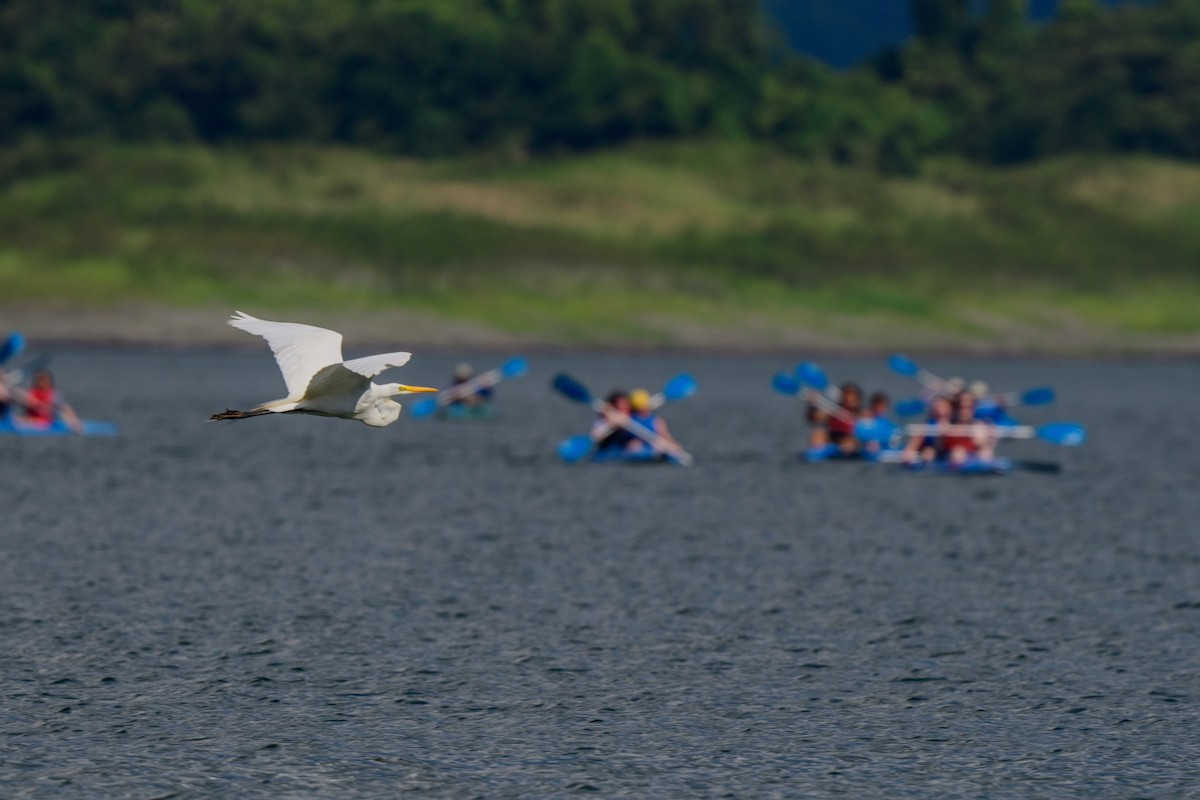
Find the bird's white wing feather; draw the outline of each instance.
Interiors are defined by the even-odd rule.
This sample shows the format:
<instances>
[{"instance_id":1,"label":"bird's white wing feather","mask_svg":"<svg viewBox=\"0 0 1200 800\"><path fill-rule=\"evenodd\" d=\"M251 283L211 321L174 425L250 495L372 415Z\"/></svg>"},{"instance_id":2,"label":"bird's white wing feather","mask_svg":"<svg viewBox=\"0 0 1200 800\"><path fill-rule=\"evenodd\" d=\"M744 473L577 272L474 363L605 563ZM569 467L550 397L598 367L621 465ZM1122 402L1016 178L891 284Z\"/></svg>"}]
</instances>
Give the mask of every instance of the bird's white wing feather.
<instances>
[{"instance_id":1,"label":"bird's white wing feather","mask_svg":"<svg viewBox=\"0 0 1200 800\"><path fill-rule=\"evenodd\" d=\"M349 360L344 364L347 369L369 378L374 376L389 368L402 366L410 360L412 354L405 352L395 352L375 355Z\"/></svg>"},{"instance_id":2,"label":"bird's white wing feather","mask_svg":"<svg viewBox=\"0 0 1200 800\"><path fill-rule=\"evenodd\" d=\"M342 362L341 344L342 335L334 331L304 324L261 320L238 311L231 318L227 324L264 338L268 343L283 374L289 397L298 398L304 394L313 376L324 367Z\"/></svg>"},{"instance_id":3,"label":"bird's white wing feather","mask_svg":"<svg viewBox=\"0 0 1200 800\"><path fill-rule=\"evenodd\" d=\"M363 392L371 385L368 378L349 370L342 364L335 364L323 368L314 375L307 387L304 399L334 398L348 403L346 408L352 410Z\"/></svg>"}]
</instances>

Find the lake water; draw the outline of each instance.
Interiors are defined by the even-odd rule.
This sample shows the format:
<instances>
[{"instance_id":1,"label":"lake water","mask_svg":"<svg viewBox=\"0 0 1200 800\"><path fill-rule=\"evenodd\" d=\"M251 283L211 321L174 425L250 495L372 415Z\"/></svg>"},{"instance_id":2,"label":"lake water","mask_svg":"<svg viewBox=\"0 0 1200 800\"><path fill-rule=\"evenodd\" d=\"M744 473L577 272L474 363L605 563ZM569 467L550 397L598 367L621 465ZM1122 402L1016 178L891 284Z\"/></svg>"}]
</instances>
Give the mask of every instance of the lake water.
<instances>
[{"instance_id":1,"label":"lake water","mask_svg":"<svg viewBox=\"0 0 1200 800\"><path fill-rule=\"evenodd\" d=\"M120 423L120 439L0 439L0 793L7 797L532 797L1179 797L1200 795L1200 442L1192 406L1200 386L1197 364L926 359L933 372L985 377L998 389L1053 384L1059 405L1024 415L1032 423L1069 419L1087 424L1092 441L1073 451L1038 442L1010 443L1003 454L1062 465L1058 473L1023 471L1004 478L927 477L866 464L803 465L795 456L804 432L797 401L772 393L768 380L788 359L596 355L532 357L530 375L500 388L500 417L475 424L410 420L379 431L353 422L294 416L208 424L207 414L279 397L283 385L265 348L240 355L65 351L53 363L67 396L86 416ZM697 396L668 408L673 432L696 456L695 468L562 464L553 456L556 441L586 430L590 413L549 391L550 376L563 368L601 392L615 385L656 387L685 368L700 380ZM825 359L827 373L906 396L912 389L878 359ZM421 354L393 380L441 384L456 359Z\"/></svg>"}]
</instances>

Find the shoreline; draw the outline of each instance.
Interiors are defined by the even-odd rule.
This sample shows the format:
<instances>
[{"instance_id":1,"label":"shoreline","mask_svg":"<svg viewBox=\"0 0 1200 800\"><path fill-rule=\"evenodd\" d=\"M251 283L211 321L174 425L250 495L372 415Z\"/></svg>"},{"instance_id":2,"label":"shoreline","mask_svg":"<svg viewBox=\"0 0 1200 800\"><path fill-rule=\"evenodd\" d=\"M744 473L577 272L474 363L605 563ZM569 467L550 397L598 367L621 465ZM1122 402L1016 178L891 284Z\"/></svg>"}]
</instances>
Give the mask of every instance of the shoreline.
<instances>
[{"instance_id":1,"label":"shoreline","mask_svg":"<svg viewBox=\"0 0 1200 800\"><path fill-rule=\"evenodd\" d=\"M1095 337L1032 338L1026 342L966 340L950 332L925 331L919 335L893 336L884 328L877 337L853 340L802 327L787 328L774 337L761 329L750 334L689 325L689 336L678 341L650 341L617 336L593 340L555 339L548 335L514 334L475 323L448 319L424 312L395 309L368 312L332 312L326 309L269 312L276 317L294 319L340 331L354 350L398 345L435 353L474 352L501 353L558 353L571 351L606 353L705 355L734 357L808 354L826 356L875 356L902 351L916 354L1001 359L1068 359L1185 361L1200 358L1200 335L1130 337L1126 339L1112 332L1099 332ZM19 330L34 348L115 349L188 352L215 351L252 351L261 343L222 323L233 309L136 306L105 309L0 308L0 333ZM395 337L379 333L388 330L400 331Z\"/></svg>"}]
</instances>

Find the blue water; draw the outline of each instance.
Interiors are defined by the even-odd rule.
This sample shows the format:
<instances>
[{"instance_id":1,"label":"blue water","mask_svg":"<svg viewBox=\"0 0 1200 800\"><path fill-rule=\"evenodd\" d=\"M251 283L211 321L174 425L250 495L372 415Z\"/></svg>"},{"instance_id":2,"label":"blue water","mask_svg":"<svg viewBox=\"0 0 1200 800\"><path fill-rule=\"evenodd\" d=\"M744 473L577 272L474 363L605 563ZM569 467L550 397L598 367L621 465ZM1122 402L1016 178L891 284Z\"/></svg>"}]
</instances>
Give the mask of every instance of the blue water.
<instances>
[{"instance_id":1,"label":"blue water","mask_svg":"<svg viewBox=\"0 0 1200 800\"><path fill-rule=\"evenodd\" d=\"M799 463L804 426L796 402L770 392L769 377L786 359L553 355L531 358L531 375L501 387L497 418L467 423L404 420L385 431L339 420L285 417L208 424L207 414L276 397L283 387L265 351L212 355L89 351L59 353L54 363L66 395L85 416L121 424L119 439L0 439L0 795L15 797L532 797L1180 797L1200 795L1197 643L1200 632L1200 440L1181 402L1200 388L1195 364L928 360L935 372L987 377L998 389L1054 384L1061 402L1026 421L1076 420L1089 425L1090 443L1070 452L1044 443L1010 443L1002 454L1062 468L969 479L913 475L881 465ZM599 391L638 384L653 389L682 368L699 378L699 394L669 409L673 431L697 458L695 468L560 464L553 455L557 440L587 430L589 412L549 392L549 377L565 368ZM904 396L910 388L878 360L826 359L827 372ZM459 358L418 355L398 380L437 385Z\"/></svg>"}]
</instances>

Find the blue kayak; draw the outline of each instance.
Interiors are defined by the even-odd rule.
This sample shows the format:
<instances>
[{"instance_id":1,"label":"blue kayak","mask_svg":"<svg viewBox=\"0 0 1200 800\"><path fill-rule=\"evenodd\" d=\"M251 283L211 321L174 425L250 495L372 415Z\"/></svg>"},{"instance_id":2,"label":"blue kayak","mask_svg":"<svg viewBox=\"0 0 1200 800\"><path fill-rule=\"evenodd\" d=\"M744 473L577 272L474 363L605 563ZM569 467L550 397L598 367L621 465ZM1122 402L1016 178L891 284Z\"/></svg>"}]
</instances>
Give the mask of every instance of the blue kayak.
<instances>
[{"instance_id":1,"label":"blue kayak","mask_svg":"<svg viewBox=\"0 0 1200 800\"><path fill-rule=\"evenodd\" d=\"M1012 459L995 457L988 459L972 457L962 464L955 465L946 460L908 464L901 462L902 450L888 449L873 452L863 451L849 455L844 454L836 444L831 444L816 448L809 448L804 453L804 459L810 463L819 463L827 461L863 461L871 463L898 463L908 471L933 474L985 475L1006 474L1014 469L1015 463Z\"/></svg>"},{"instance_id":2,"label":"blue kayak","mask_svg":"<svg viewBox=\"0 0 1200 800\"><path fill-rule=\"evenodd\" d=\"M492 417L495 412L494 406L489 403L474 405L460 403L446 405L437 412L443 419L453 421L480 420Z\"/></svg>"},{"instance_id":3,"label":"blue kayak","mask_svg":"<svg viewBox=\"0 0 1200 800\"><path fill-rule=\"evenodd\" d=\"M60 420L46 427L22 426L15 424L9 419L2 419L0 423L0 435L10 435L28 437L61 436L75 436L75 435L112 437L117 435L118 427L113 423L97 421L83 421L84 429L80 435Z\"/></svg>"},{"instance_id":4,"label":"blue kayak","mask_svg":"<svg viewBox=\"0 0 1200 800\"><path fill-rule=\"evenodd\" d=\"M630 451L618 448L609 448L594 452L589 459L594 463L627 463L650 464L679 464L678 460L671 456L656 452L650 449L635 451Z\"/></svg>"},{"instance_id":5,"label":"blue kayak","mask_svg":"<svg viewBox=\"0 0 1200 800\"><path fill-rule=\"evenodd\" d=\"M1013 459L996 457L985 459L977 457L971 457L961 464L953 464L946 460L940 460L902 465L904 469L914 472L932 474L965 475L999 475L1006 474L1012 471L1014 467Z\"/></svg>"},{"instance_id":6,"label":"blue kayak","mask_svg":"<svg viewBox=\"0 0 1200 800\"><path fill-rule=\"evenodd\" d=\"M900 452L887 449L883 449L875 451L863 450L848 455L842 452L837 444L831 443L821 447L807 448L803 453L804 460L810 463L819 463L827 461L855 461L878 462L891 460L887 454Z\"/></svg>"}]
</instances>

